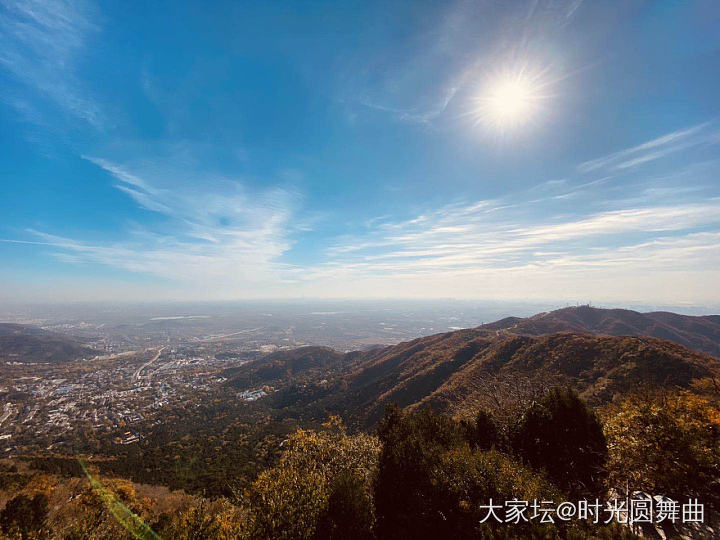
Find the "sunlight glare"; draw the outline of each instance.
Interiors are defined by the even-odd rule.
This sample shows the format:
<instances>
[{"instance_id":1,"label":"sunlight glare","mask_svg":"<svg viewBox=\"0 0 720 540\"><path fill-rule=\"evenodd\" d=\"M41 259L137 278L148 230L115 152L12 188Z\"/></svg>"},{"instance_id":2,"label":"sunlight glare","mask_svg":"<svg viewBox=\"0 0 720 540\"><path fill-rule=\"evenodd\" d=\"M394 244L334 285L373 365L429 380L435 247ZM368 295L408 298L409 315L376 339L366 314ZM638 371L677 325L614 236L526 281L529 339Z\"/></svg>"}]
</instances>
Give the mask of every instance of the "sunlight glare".
<instances>
[{"instance_id":1,"label":"sunlight glare","mask_svg":"<svg viewBox=\"0 0 720 540\"><path fill-rule=\"evenodd\" d=\"M530 113L532 106L532 91L527 82L521 79L500 81L492 90L488 98L489 101L488 106L498 120L504 122L516 122L522 119L522 117Z\"/></svg>"},{"instance_id":2,"label":"sunlight glare","mask_svg":"<svg viewBox=\"0 0 720 540\"><path fill-rule=\"evenodd\" d=\"M536 118L542 102L545 98L542 92L545 85L540 76L533 76L523 70L515 72L503 72L489 78L483 89L476 99L474 115L477 123L483 123L498 131L505 131L512 130L521 126Z\"/></svg>"}]
</instances>

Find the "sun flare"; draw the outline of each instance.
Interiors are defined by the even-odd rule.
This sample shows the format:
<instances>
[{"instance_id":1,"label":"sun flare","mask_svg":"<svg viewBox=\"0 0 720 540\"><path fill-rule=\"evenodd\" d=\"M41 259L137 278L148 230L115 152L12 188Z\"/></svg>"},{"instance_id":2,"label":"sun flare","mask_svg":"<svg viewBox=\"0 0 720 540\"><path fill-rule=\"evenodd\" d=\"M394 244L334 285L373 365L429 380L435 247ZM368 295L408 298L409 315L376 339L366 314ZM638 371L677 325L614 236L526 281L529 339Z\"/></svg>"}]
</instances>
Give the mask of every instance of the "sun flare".
<instances>
[{"instance_id":1,"label":"sun flare","mask_svg":"<svg viewBox=\"0 0 720 540\"><path fill-rule=\"evenodd\" d=\"M520 79L500 81L491 91L488 97L488 106L493 115L500 121L505 122L517 122L531 112L533 101L533 91L527 81Z\"/></svg>"},{"instance_id":2,"label":"sun flare","mask_svg":"<svg viewBox=\"0 0 720 540\"><path fill-rule=\"evenodd\" d=\"M543 92L545 85L539 76L534 76L524 71L505 72L489 78L476 99L475 113L476 122L486 124L497 130L504 131L514 129L536 119L546 96Z\"/></svg>"}]
</instances>

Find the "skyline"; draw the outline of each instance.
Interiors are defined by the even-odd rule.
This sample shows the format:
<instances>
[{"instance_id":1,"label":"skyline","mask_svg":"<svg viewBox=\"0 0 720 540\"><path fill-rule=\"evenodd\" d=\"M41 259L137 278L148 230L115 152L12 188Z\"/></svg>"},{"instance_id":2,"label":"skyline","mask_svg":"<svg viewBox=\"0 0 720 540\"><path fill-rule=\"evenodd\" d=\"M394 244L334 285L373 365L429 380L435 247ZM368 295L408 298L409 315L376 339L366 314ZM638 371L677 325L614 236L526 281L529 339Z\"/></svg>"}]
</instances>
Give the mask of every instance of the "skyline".
<instances>
[{"instance_id":1,"label":"skyline","mask_svg":"<svg viewBox=\"0 0 720 540\"><path fill-rule=\"evenodd\" d=\"M720 8L711 2L595 4L577 0L566 2L349 3L235 4L122 7L108 3L2 2L0 11L0 215L1 300L227 300L249 298L456 298L489 300L720 305L720 75L716 68L720 59ZM522 122L483 110L488 87L509 77L528 76L533 107L522 108Z\"/></svg>"}]
</instances>

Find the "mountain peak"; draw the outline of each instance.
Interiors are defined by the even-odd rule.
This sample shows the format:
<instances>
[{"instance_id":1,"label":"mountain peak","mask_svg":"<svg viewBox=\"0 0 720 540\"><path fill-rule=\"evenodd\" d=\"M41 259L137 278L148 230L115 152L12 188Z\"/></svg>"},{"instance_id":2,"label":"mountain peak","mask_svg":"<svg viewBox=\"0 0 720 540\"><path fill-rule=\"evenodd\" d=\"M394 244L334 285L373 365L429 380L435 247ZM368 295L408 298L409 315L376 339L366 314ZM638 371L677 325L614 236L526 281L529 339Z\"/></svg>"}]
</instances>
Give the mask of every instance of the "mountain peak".
<instances>
[{"instance_id":1,"label":"mountain peak","mask_svg":"<svg viewBox=\"0 0 720 540\"><path fill-rule=\"evenodd\" d=\"M537 335L566 332L620 336L642 336L666 339L682 345L690 349L720 358L720 316L692 316L660 311L646 313L625 309L606 309L583 305L563 308L525 318L510 317L479 327L480 330L530 335Z\"/></svg>"}]
</instances>

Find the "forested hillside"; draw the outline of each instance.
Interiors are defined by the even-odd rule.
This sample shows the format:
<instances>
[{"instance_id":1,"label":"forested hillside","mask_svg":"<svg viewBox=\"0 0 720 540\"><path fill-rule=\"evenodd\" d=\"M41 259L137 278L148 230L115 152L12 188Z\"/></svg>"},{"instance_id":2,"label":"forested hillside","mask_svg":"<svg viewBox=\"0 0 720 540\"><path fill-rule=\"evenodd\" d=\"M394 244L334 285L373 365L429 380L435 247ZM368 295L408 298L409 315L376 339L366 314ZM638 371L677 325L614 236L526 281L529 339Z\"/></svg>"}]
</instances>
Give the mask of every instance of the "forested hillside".
<instances>
[{"instance_id":1,"label":"forested hillside","mask_svg":"<svg viewBox=\"0 0 720 540\"><path fill-rule=\"evenodd\" d=\"M89 358L101 353L71 338L36 327L28 325L0 323L0 362L39 362L60 363L84 357Z\"/></svg>"},{"instance_id":2,"label":"forested hillside","mask_svg":"<svg viewBox=\"0 0 720 540\"><path fill-rule=\"evenodd\" d=\"M389 405L375 433L348 433L338 418L332 418L318 430L299 430L283 439L280 460L259 473L247 487L222 497L194 496L140 485L101 474L95 465L78 460L79 477L68 481L56 474L40 473L21 461L3 460L0 477L7 502L0 514L0 529L7 538L54 538L292 539L523 538L635 538L636 533L704 538L712 536L720 499L716 481L720 478L720 418L717 411L717 393L703 397L684 391L648 391L632 394L597 412L569 388L554 388L504 423L484 409L465 421L424 408L413 413ZM693 498L703 501L703 520L661 520L659 524L626 521L611 508L618 498L640 500L648 493L678 502L678 511ZM579 501L590 501L590 513L580 513ZM560 518L560 505L574 510Z\"/></svg>"},{"instance_id":3,"label":"forested hillside","mask_svg":"<svg viewBox=\"0 0 720 540\"><path fill-rule=\"evenodd\" d=\"M511 410L530 401L554 385L570 385L592 404L602 404L644 385L688 388L699 381L720 375L720 361L715 358L691 351L672 342L653 338L600 336L566 333L538 336L523 336L503 333L490 337L483 329L468 329L421 338L395 346L347 356L345 372L312 391L307 387L301 396L292 388L282 389L274 399L285 407L313 406L340 414L367 427L373 426L381 416L387 402L413 407L428 404L437 410L458 414L481 407Z\"/></svg>"},{"instance_id":4,"label":"forested hillside","mask_svg":"<svg viewBox=\"0 0 720 540\"><path fill-rule=\"evenodd\" d=\"M524 318L510 317L496 322L483 325L480 328L496 334L501 332L531 335L537 335L561 332L573 332L622 336L644 336L660 338L675 342L695 351L715 356L720 356L720 315L691 316L668 312L654 312L644 313L623 309L604 309L587 306L578 306L565 308Z\"/></svg>"}]
</instances>

